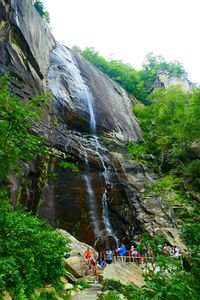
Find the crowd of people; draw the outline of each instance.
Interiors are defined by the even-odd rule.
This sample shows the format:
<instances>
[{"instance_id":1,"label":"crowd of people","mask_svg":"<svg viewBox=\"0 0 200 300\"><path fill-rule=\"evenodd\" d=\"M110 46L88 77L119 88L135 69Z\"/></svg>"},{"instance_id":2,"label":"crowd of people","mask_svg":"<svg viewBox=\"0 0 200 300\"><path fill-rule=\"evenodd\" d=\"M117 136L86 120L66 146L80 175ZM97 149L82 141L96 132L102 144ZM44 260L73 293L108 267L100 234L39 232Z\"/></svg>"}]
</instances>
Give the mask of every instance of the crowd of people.
<instances>
[{"instance_id":1,"label":"crowd of people","mask_svg":"<svg viewBox=\"0 0 200 300\"><path fill-rule=\"evenodd\" d=\"M151 263L153 270L155 269L155 254L150 246L144 246L139 243L136 247L132 245L128 251L125 245L121 243L121 246L116 248L112 250L107 248L106 251L101 252L98 258L92 254L91 248L90 250L89 246L85 252L85 258L87 263L91 269L94 275L97 271L97 265L103 268L108 264L119 261L130 262L134 262L138 265L146 263ZM165 244L164 246L160 245L157 246L156 252L165 256L173 257L178 259L180 256L180 250L177 246L173 246Z\"/></svg>"}]
</instances>

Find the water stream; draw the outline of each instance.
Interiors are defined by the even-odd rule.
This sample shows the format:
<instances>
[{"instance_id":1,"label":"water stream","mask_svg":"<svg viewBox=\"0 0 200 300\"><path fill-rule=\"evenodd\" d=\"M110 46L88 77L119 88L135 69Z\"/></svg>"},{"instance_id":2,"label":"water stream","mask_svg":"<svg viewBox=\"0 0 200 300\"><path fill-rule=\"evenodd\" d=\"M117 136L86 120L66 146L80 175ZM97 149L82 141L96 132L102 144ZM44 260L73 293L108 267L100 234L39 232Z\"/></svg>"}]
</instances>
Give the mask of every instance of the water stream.
<instances>
[{"instance_id":1,"label":"water stream","mask_svg":"<svg viewBox=\"0 0 200 300\"><path fill-rule=\"evenodd\" d=\"M105 154L105 151L100 144L97 136L96 135L96 121L93 107L94 103L94 99L87 85L84 81L76 64L76 62L73 58L69 50L66 47L62 46L63 58L70 62L70 74L71 78L69 86L69 90L71 87L71 94L73 94L73 89L76 88L76 96L78 93L78 97L87 108L89 115L89 125L91 136L94 142L95 151L99 158L101 162L103 169L103 175L105 182L105 189L102 198L102 217L107 237L108 236L112 236L118 245L118 240L113 231L110 221L108 207L108 188L110 184L110 173L108 169L108 159ZM96 237L100 236L100 224L97 215L96 198L92 186L92 180L91 182L89 167L87 153L86 149L84 147L85 167L86 172L83 176L86 188L90 209L90 219L93 226Z\"/></svg>"}]
</instances>

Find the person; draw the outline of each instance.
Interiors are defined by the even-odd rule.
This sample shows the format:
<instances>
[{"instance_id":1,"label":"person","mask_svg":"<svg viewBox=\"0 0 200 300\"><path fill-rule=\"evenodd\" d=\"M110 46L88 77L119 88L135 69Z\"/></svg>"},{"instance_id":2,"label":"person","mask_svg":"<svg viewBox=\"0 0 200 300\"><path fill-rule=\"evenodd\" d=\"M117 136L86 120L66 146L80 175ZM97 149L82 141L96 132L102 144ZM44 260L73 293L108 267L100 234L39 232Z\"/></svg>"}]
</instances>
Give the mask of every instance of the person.
<instances>
[{"instance_id":1,"label":"person","mask_svg":"<svg viewBox=\"0 0 200 300\"><path fill-rule=\"evenodd\" d=\"M92 253L89 247L87 247L87 248L84 255L86 259L88 264L90 265L91 261Z\"/></svg>"},{"instance_id":2,"label":"person","mask_svg":"<svg viewBox=\"0 0 200 300\"><path fill-rule=\"evenodd\" d=\"M130 255L133 256L133 252L135 249L133 245L132 245L130 249Z\"/></svg>"},{"instance_id":3,"label":"person","mask_svg":"<svg viewBox=\"0 0 200 300\"><path fill-rule=\"evenodd\" d=\"M109 249L107 249L105 253L105 257L106 259L105 260L107 264L111 264L112 262L112 251Z\"/></svg>"},{"instance_id":4,"label":"person","mask_svg":"<svg viewBox=\"0 0 200 300\"><path fill-rule=\"evenodd\" d=\"M101 268L104 268L105 266L105 262L103 258L99 260L99 264Z\"/></svg>"},{"instance_id":5,"label":"person","mask_svg":"<svg viewBox=\"0 0 200 300\"><path fill-rule=\"evenodd\" d=\"M122 261L123 259L123 251L122 247L120 247L116 250L117 252L117 253L120 258L119 260Z\"/></svg>"},{"instance_id":6,"label":"person","mask_svg":"<svg viewBox=\"0 0 200 300\"><path fill-rule=\"evenodd\" d=\"M126 262L126 247L123 243L121 247L121 249L124 262L125 260Z\"/></svg>"},{"instance_id":7,"label":"person","mask_svg":"<svg viewBox=\"0 0 200 300\"><path fill-rule=\"evenodd\" d=\"M133 253L135 249L133 245L132 245L130 249L130 251L131 261L135 260L133 258L134 254Z\"/></svg>"},{"instance_id":8,"label":"person","mask_svg":"<svg viewBox=\"0 0 200 300\"><path fill-rule=\"evenodd\" d=\"M153 271L155 271L156 266L155 263L154 253L152 249L150 248L148 252L149 263L150 262L151 263Z\"/></svg>"},{"instance_id":9,"label":"person","mask_svg":"<svg viewBox=\"0 0 200 300\"><path fill-rule=\"evenodd\" d=\"M174 246L174 257L178 259L180 256L180 249L176 246Z\"/></svg>"},{"instance_id":10,"label":"person","mask_svg":"<svg viewBox=\"0 0 200 300\"><path fill-rule=\"evenodd\" d=\"M138 253L135 249L134 246L131 246L130 253L131 251L131 255L133 259L133 262L135 258L136 260L136 264L138 261L137 262L138 257Z\"/></svg>"},{"instance_id":11,"label":"person","mask_svg":"<svg viewBox=\"0 0 200 300\"><path fill-rule=\"evenodd\" d=\"M95 258L91 259L92 273L93 275L97 276L97 259L94 257Z\"/></svg>"},{"instance_id":12,"label":"person","mask_svg":"<svg viewBox=\"0 0 200 300\"><path fill-rule=\"evenodd\" d=\"M166 243L163 248L163 253L167 256L169 256L169 245L168 247Z\"/></svg>"},{"instance_id":13,"label":"person","mask_svg":"<svg viewBox=\"0 0 200 300\"><path fill-rule=\"evenodd\" d=\"M119 248L115 248L114 250L113 248L113 260L115 264L117 261L118 249Z\"/></svg>"},{"instance_id":14,"label":"person","mask_svg":"<svg viewBox=\"0 0 200 300\"><path fill-rule=\"evenodd\" d=\"M138 261L138 265L140 265L142 262L142 257L140 253L141 252L137 252Z\"/></svg>"}]
</instances>

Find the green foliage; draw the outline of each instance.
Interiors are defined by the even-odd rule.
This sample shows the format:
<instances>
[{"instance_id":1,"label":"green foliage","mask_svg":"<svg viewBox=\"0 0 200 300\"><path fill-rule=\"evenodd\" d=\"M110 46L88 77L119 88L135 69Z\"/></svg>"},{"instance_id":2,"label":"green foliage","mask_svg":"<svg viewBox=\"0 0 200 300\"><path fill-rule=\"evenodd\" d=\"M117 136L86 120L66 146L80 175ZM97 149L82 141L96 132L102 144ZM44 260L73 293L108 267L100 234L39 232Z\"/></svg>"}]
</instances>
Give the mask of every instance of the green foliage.
<instances>
[{"instance_id":1,"label":"green foliage","mask_svg":"<svg viewBox=\"0 0 200 300\"><path fill-rule=\"evenodd\" d=\"M195 159L197 160L194 160L190 162L186 165L184 169L184 173L192 180L194 186L198 188L199 190L200 186L200 161L199 159Z\"/></svg>"},{"instance_id":2,"label":"green foliage","mask_svg":"<svg viewBox=\"0 0 200 300\"><path fill-rule=\"evenodd\" d=\"M83 289L90 288L91 286L91 284L86 281L82 280L80 280L77 285L81 286Z\"/></svg>"},{"instance_id":3,"label":"green foliage","mask_svg":"<svg viewBox=\"0 0 200 300\"><path fill-rule=\"evenodd\" d=\"M157 74L158 71L164 71L164 72L176 77L183 77L187 78L187 74L181 63L177 61L173 61L168 63L165 61L164 57L160 56L155 56L154 53L150 52L150 53L146 55L144 64L143 65L144 70Z\"/></svg>"},{"instance_id":4,"label":"green foliage","mask_svg":"<svg viewBox=\"0 0 200 300\"><path fill-rule=\"evenodd\" d=\"M42 2L43 1L37 0L33 0L33 4L36 9L43 19L48 23L50 23L50 19L48 11L46 11Z\"/></svg>"},{"instance_id":5,"label":"green foliage","mask_svg":"<svg viewBox=\"0 0 200 300\"><path fill-rule=\"evenodd\" d=\"M132 154L134 159L138 159L140 158L142 154L146 153L146 151L145 144L131 143L130 142L127 146L127 149L128 153Z\"/></svg>"},{"instance_id":6,"label":"green foliage","mask_svg":"<svg viewBox=\"0 0 200 300\"><path fill-rule=\"evenodd\" d=\"M66 240L57 232L48 225L25 211L19 210L14 210L8 202L8 201L1 198L0 203L0 254L1 258L0 263L0 295L5 290L9 291L14 295L14 299L27 299L24 297L29 297L30 295L36 287L41 287L49 283L57 284L59 280L60 276L64 275L65 271L62 257L63 253L70 250L66 246Z\"/></svg>"},{"instance_id":7,"label":"green foliage","mask_svg":"<svg viewBox=\"0 0 200 300\"><path fill-rule=\"evenodd\" d=\"M114 290L119 292L120 293L122 292L123 286L120 282L120 281L109 279L105 280L104 279L103 286L102 290L104 291L109 290Z\"/></svg>"},{"instance_id":8,"label":"green foliage","mask_svg":"<svg viewBox=\"0 0 200 300\"><path fill-rule=\"evenodd\" d=\"M119 83L126 91L144 103L148 103L148 95L151 93L152 87L155 82L157 75L159 71L163 71L167 72L170 76L182 76L187 77L187 74L183 67L180 63L176 61L167 63L164 58L160 56L156 56L152 53L148 54L145 60L145 64L143 66L141 70L136 70L131 66L119 60L113 60L107 61L104 57L100 56L98 52L94 48L90 48L86 47L81 53L81 49L74 45L74 50L79 53L89 61L112 79Z\"/></svg>"},{"instance_id":9,"label":"green foliage","mask_svg":"<svg viewBox=\"0 0 200 300\"><path fill-rule=\"evenodd\" d=\"M78 166L74 163L69 162L65 161L60 161L58 165L62 168L65 169L69 169L76 173L79 171Z\"/></svg>"},{"instance_id":10,"label":"green foliage","mask_svg":"<svg viewBox=\"0 0 200 300\"><path fill-rule=\"evenodd\" d=\"M33 120L35 121L40 119L45 108L47 108L50 97L50 95L38 96L23 103L17 98L11 95L8 86L8 76L5 75L0 78L0 150L0 179L5 179L7 175L19 169L19 160L28 161L34 159L36 156L48 153L48 149L45 145L46 142L44 138L34 135L31 131Z\"/></svg>"},{"instance_id":11,"label":"green foliage","mask_svg":"<svg viewBox=\"0 0 200 300\"><path fill-rule=\"evenodd\" d=\"M98 296L98 300L119 300L121 299L119 295L116 291L108 291L105 293L103 293Z\"/></svg>"},{"instance_id":12,"label":"green foliage","mask_svg":"<svg viewBox=\"0 0 200 300\"><path fill-rule=\"evenodd\" d=\"M189 93L184 92L179 86L172 86L171 87L154 91L149 97L149 105L145 106L139 104L134 106L133 110L138 119L143 132L144 142L141 146L134 147L130 145L128 148L128 152L134 155L150 154L154 154L157 158L161 165L165 158L165 154L170 155L170 167L176 176L178 171L182 176L182 177L189 176L198 189L200 189L199 172L199 160L190 161L189 156L190 147L199 140L200 136L200 113L199 109L200 103L200 89L195 89ZM180 169L180 163L182 164Z\"/></svg>"},{"instance_id":13,"label":"green foliage","mask_svg":"<svg viewBox=\"0 0 200 300\"><path fill-rule=\"evenodd\" d=\"M200 255L200 224L198 223L193 223L189 225L185 225L182 229L182 237L187 245L188 245L189 250L196 256L196 255Z\"/></svg>"},{"instance_id":14,"label":"green foliage","mask_svg":"<svg viewBox=\"0 0 200 300\"><path fill-rule=\"evenodd\" d=\"M171 269L165 269L165 271L161 271L156 273L150 272L146 279L147 285L147 287L144 292L148 298L149 299L167 299L171 300L176 299L183 300L186 294L189 298L194 300L198 298L198 293L191 286L190 282L192 278L191 278L190 274L187 273L183 271L181 271L175 266L171 266Z\"/></svg>"}]
</instances>

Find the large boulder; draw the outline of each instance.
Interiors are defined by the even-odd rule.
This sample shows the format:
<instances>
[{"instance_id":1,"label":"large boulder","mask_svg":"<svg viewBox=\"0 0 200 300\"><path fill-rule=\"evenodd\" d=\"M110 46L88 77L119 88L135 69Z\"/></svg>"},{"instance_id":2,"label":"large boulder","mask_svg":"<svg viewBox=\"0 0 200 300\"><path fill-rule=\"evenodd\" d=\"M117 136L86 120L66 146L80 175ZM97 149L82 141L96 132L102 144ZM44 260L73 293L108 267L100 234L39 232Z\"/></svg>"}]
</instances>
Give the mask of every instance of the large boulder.
<instances>
[{"instance_id":1,"label":"large boulder","mask_svg":"<svg viewBox=\"0 0 200 300\"><path fill-rule=\"evenodd\" d=\"M98 257L98 252L91 246L83 242L81 242L78 240L76 238L66 231L61 229L58 229L58 230L69 242L69 247L71 248L70 253L70 257L75 256L84 257L84 254L87 248L89 247L93 255L93 257Z\"/></svg>"},{"instance_id":2,"label":"large boulder","mask_svg":"<svg viewBox=\"0 0 200 300\"><path fill-rule=\"evenodd\" d=\"M129 262L116 262L118 263L113 263L109 265L106 266L103 273L103 280L110 279L115 280L119 280L122 284L127 285L132 283L138 287L145 285L145 282L143 276L142 277L143 273L142 270L138 267L132 262L128 263Z\"/></svg>"},{"instance_id":3,"label":"large boulder","mask_svg":"<svg viewBox=\"0 0 200 300\"><path fill-rule=\"evenodd\" d=\"M74 256L72 257L67 258L69 259L65 259L65 268L76 278L84 277L88 271L88 264L87 266L85 259L84 261L82 257Z\"/></svg>"}]
</instances>

